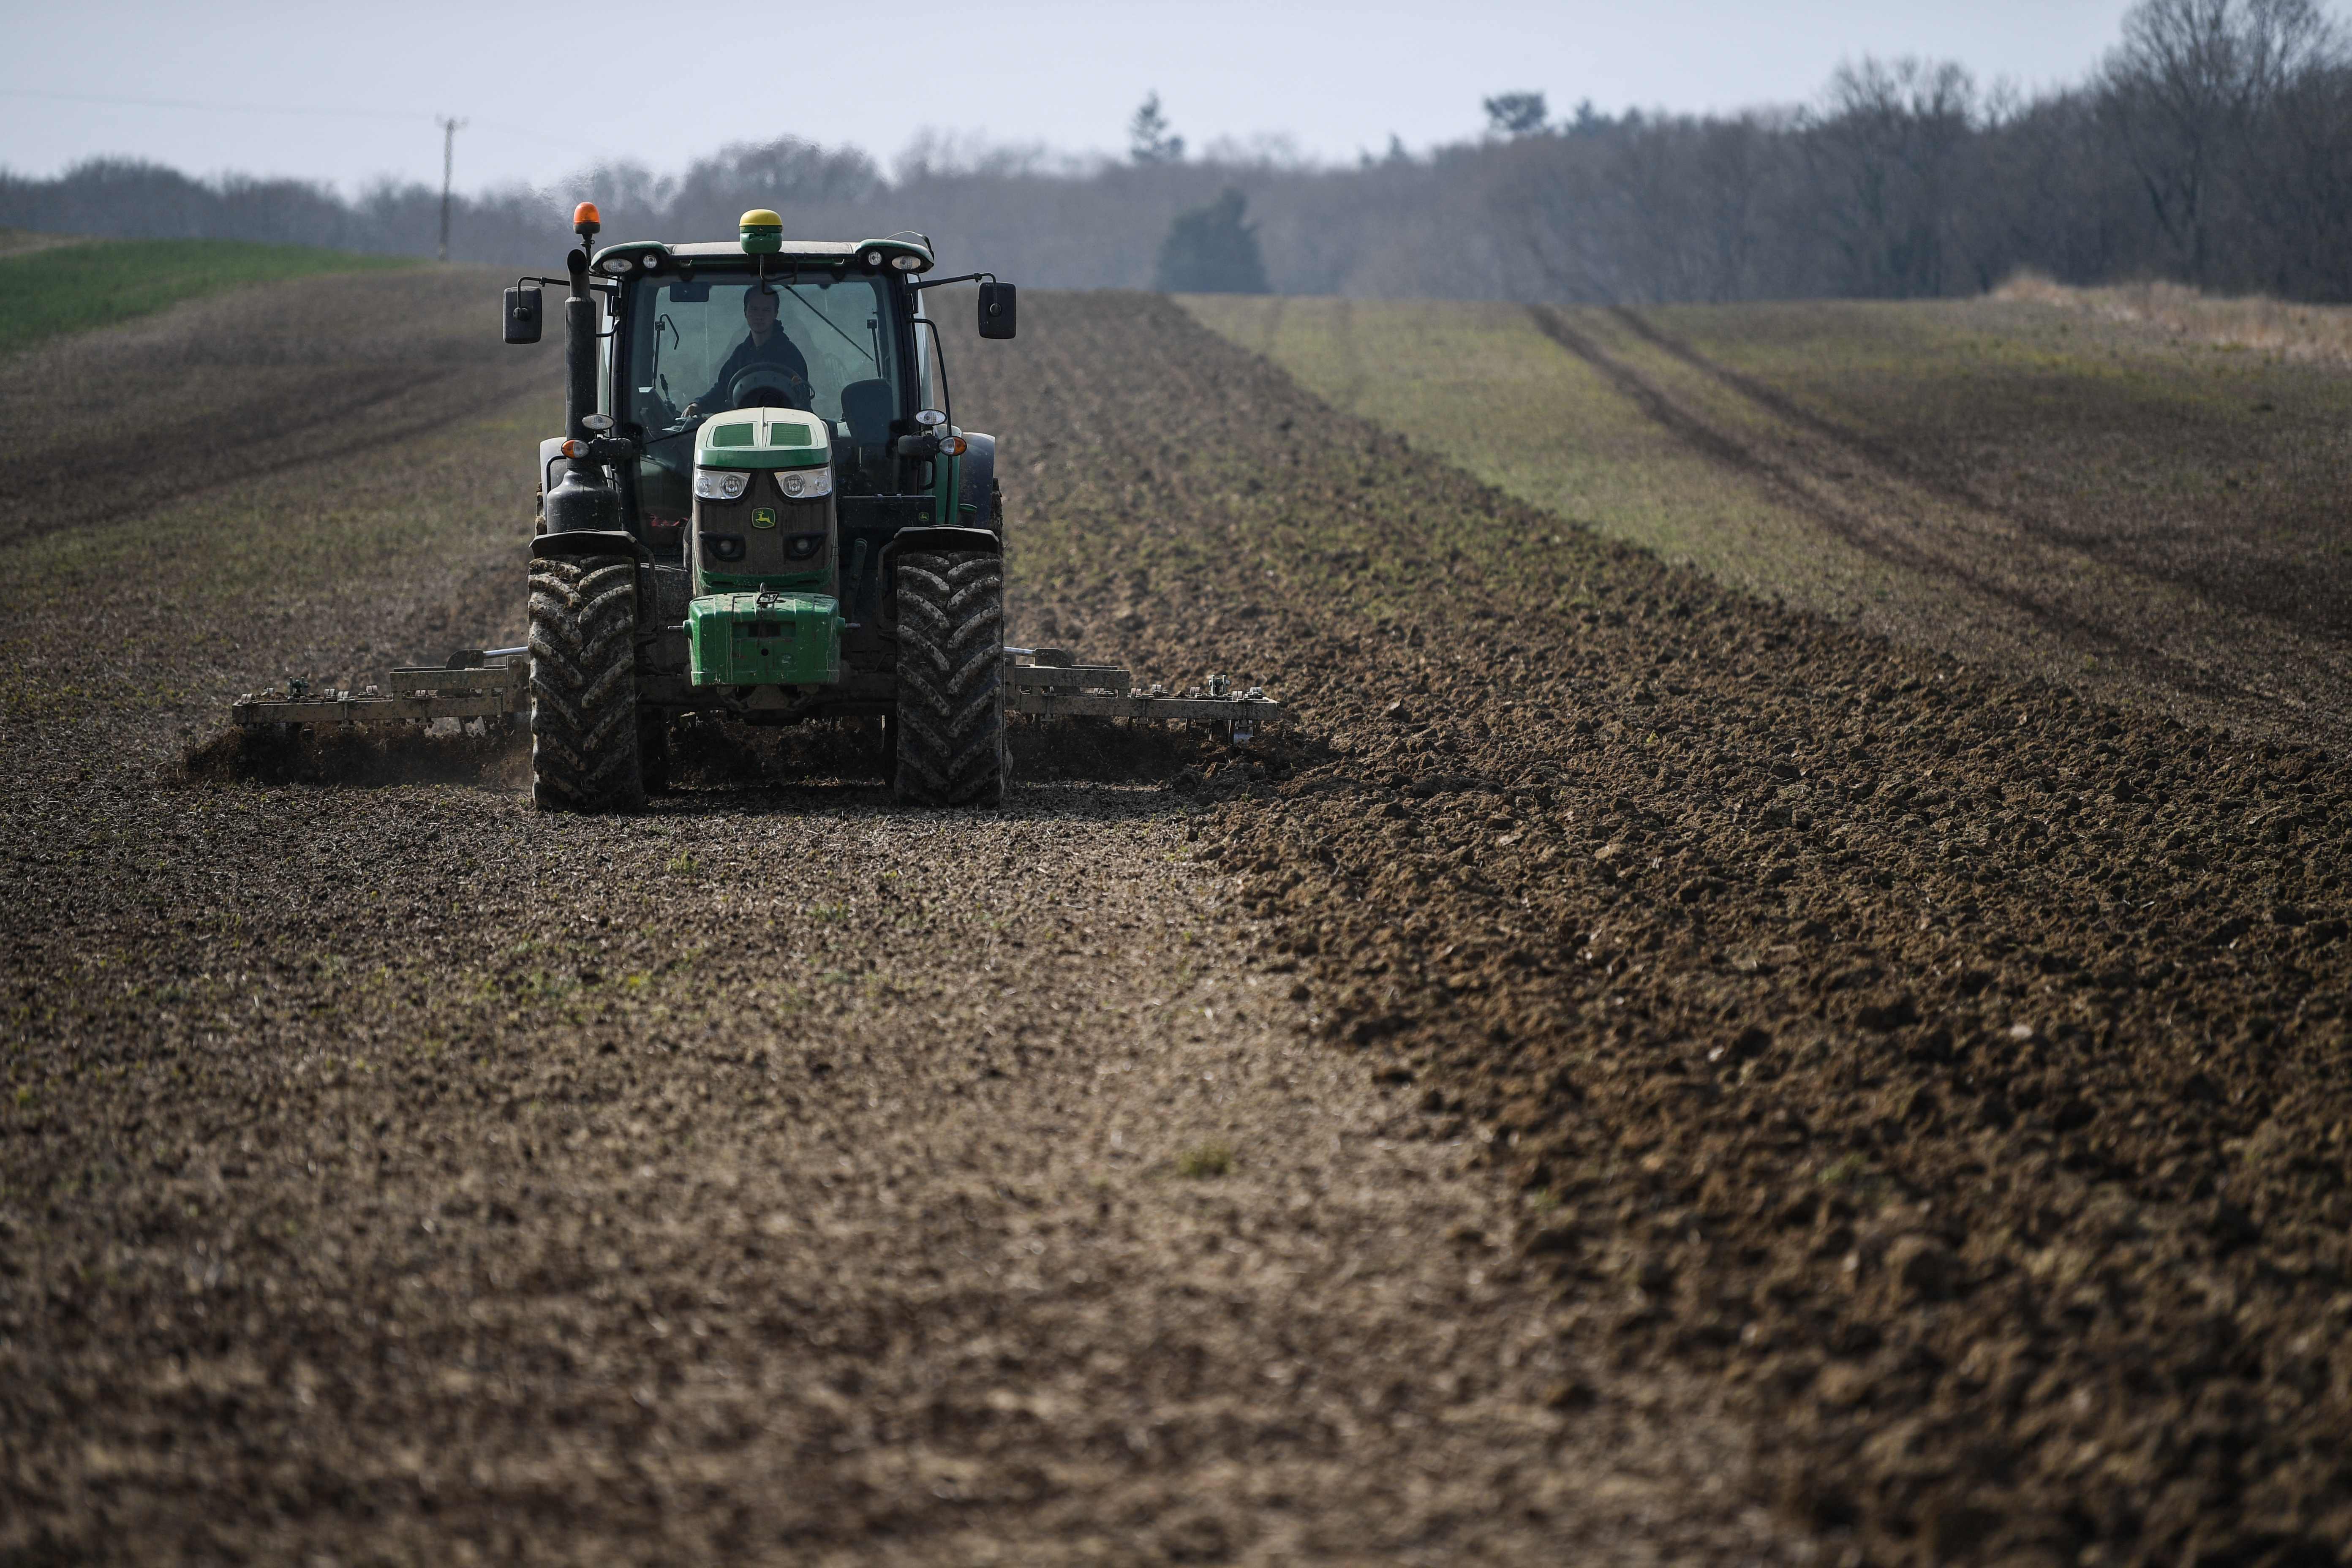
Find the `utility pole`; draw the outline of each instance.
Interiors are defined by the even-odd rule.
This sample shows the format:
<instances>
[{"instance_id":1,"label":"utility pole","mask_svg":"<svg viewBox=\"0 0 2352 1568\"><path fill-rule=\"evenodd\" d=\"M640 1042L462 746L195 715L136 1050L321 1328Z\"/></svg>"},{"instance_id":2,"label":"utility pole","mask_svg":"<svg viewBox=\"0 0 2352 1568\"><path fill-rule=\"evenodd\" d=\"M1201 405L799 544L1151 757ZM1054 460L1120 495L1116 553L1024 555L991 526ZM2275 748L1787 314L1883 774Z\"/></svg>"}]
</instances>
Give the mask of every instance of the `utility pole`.
<instances>
[{"instance_id":1,"label":"utility pole","mask_svg":"<svg viewBox=\"0 0 2352 1568\"><path fill-rule=\"evenodd\" d=\"M438 260L446 264L449 258L449 249L452 178L454 163L454 134L467 123L465 119L436 118L436 122L445 132L444 186L441 200Z\"/></svg>"}]
</instances>

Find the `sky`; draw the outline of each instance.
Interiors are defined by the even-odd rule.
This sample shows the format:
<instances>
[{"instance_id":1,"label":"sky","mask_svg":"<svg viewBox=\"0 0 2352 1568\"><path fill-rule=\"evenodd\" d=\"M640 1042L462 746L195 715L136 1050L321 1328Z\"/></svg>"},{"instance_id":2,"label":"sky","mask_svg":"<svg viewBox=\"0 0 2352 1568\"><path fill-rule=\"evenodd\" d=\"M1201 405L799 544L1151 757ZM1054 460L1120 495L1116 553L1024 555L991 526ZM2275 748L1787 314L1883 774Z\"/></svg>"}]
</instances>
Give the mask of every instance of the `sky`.
<instances>
[{"instance_id":1,"label":"sky","mask_svg":"<svg viewBox=\"0 0 2352 1568\"><path fill-rule=\"evenodd\" d=\"M668 174L728 142L790 135L866 149L887 166L924 130L970 141L1045 144L1062 153L1123 152L1128 120L1149 91L1192 147L1279 136L1311 160L1349 162L1398 138L1413 151L1479 133L1485 96L1540 90L1558 113L1588 98L1603 110L1727 110L1813 100L1837 65L1866 56L1935 56L2029 90L2079 81L2116 40L2126 0L1411 0L1004 1L958 7L691 5L571 12L499 0L366 6L253 0L39 5L11 0L0 67L0 168L47 176L92 155L131 155L206 175L230 172L324 181L351 195L378 178L439 183L445 115L467 121L455 139L458 189L549 184L595 162L624 157Z\"/></svg>"}]
</instances>

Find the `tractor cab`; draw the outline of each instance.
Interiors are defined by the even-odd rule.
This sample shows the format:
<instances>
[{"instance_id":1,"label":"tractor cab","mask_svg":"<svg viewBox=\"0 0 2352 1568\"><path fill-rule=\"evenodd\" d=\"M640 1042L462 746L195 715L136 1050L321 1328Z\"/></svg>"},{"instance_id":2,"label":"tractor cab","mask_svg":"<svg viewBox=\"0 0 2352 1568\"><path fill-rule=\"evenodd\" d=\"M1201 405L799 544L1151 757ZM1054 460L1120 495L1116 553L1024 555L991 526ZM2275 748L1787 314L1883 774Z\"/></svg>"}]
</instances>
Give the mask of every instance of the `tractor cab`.
<instances>
[{"instance_id":1,"label":"tractor cab","mask_svg":"<svg viewBox=\"0 0 2352 1568\"><path fill-rule=\"evenodd\" d=\"M636 470L637 510L656 547L676 539L691 515L696 432L721 416L775 407L812 416L822 427L825 459L839 465L843 493L908 494L931 489L934 477L896 458L895 437L918 431L915 418L937 395L936 354L917 294L894 272L856 271L804 247L761 275L746 268L698 265L674 251L656 272L638 267L616 297L620 329L610 342L616 358L610 391L625 419L647 432Z\"/></svg>"},{"instance_id":2,"label":"tractor cab","mask_svg":"<svg viewBox=\"0 0 2352 1568\"><path fill-rule=\"evenodd\" d=\"M940 342L921 301L935 258L922 236L847 242L783 242L777 215L758 209L745 215L737 244L633 242L597 250L586 269L600 309L597 405L639 449L623 479L622 511L626 529L660 557L681 558L690 552L698 434L716 417L779 407L814 416L840 496L902 502L882 510L894 523L992 526L992 443L955 430ZM982 274L982 283L983 334L1011 336L1013 289Z\"/></svg>"}]
</instances>

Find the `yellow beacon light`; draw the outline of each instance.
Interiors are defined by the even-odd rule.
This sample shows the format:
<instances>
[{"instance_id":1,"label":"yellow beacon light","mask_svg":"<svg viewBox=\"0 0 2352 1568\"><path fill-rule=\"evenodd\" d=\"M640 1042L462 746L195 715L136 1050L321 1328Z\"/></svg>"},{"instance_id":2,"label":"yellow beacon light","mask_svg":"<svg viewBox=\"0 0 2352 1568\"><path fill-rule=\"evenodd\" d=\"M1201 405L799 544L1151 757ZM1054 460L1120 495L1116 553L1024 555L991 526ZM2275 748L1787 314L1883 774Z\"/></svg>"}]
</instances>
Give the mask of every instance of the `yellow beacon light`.
<instances>
[{"instance_id":1,"label":"yellow beacon light","mask_svg":"<svg viewBox=\"0 0 2352 1568\"><path fill-rule=\"evenodd\" d=\"M740 247L747 254L776 253L782 248L782 224L779 214L768 209L753 209L744 213L740 219Z\"/></svg>"}]
</instances>

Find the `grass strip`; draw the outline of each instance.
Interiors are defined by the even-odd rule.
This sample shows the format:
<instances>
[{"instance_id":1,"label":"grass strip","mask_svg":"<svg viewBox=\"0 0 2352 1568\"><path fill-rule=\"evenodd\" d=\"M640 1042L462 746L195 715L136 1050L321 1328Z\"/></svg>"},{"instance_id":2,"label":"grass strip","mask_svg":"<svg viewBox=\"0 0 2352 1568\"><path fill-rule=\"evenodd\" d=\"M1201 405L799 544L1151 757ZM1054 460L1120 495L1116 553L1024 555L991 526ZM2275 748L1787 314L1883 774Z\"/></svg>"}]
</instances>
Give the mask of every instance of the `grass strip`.
<instances>
[{"instance_id":1,"label":"grass strip","mask_svg":"<svg viewBox=\"0 0 2352 1568\"><path fill-rule=\"evenodd\" d=\"M55 336L96 329L226 289L321 273L401 268L419 265L415 258L365 255L318 247L201 238L197 240L104 240L54 247L0 258L0 354L18 352Z\"/></svg>"}]
</instances>

